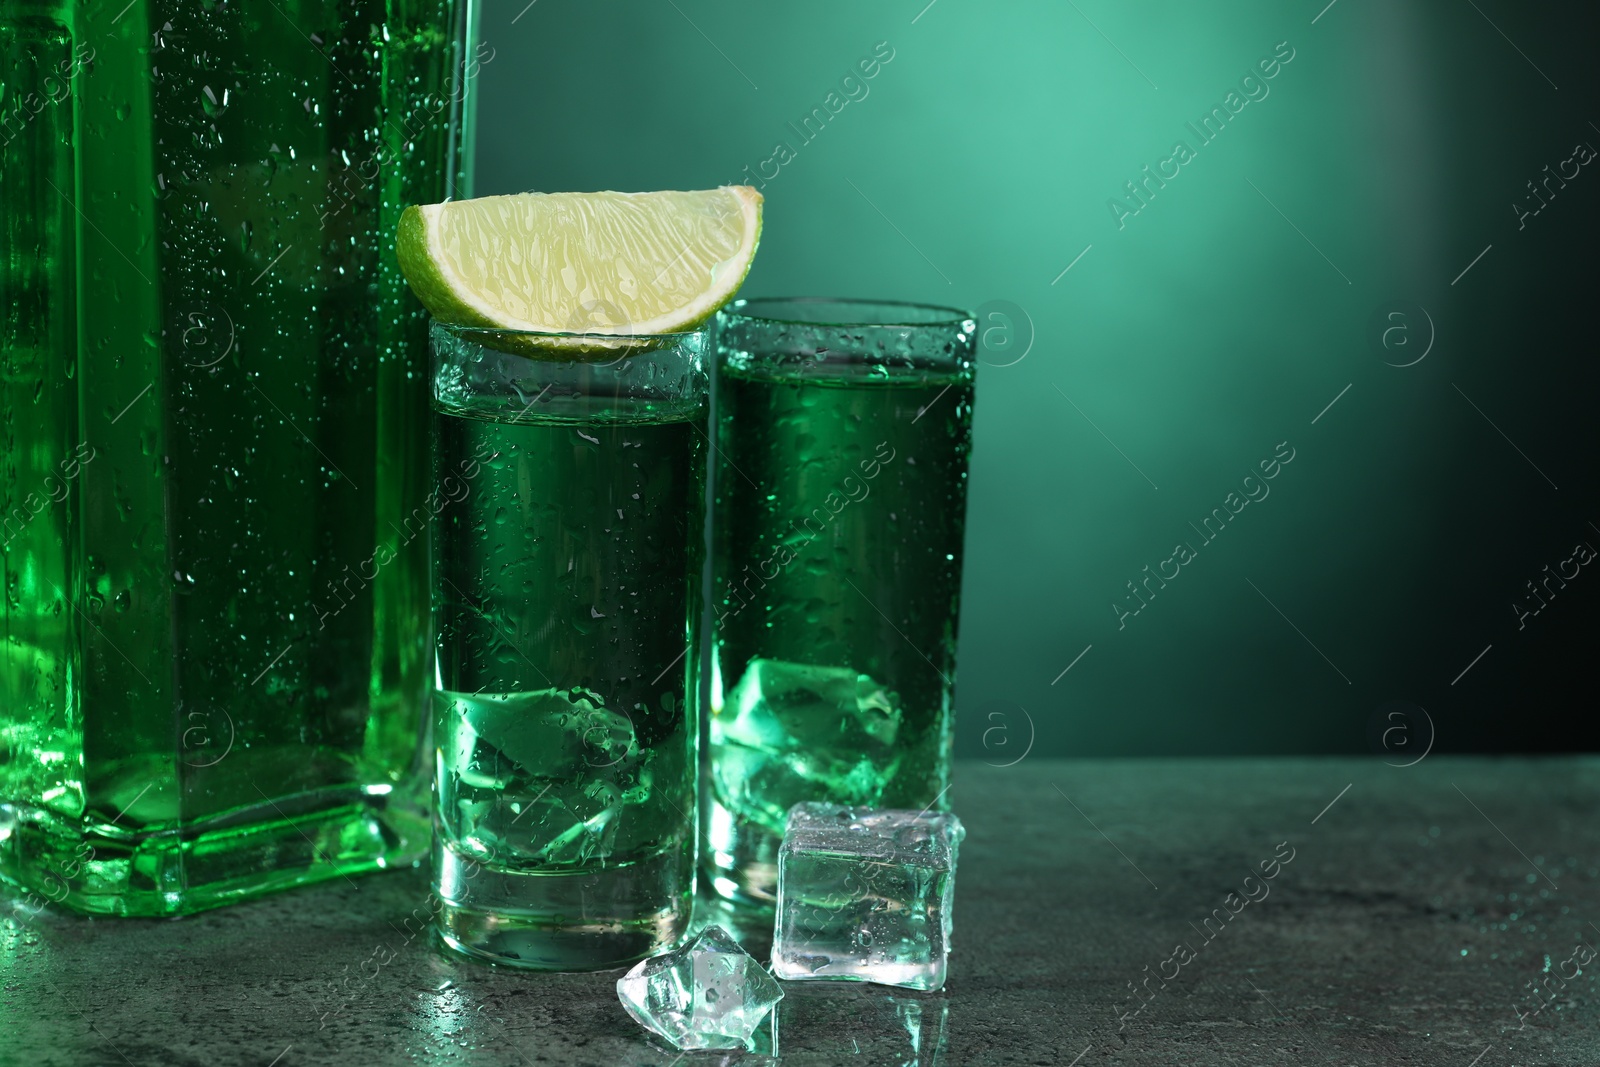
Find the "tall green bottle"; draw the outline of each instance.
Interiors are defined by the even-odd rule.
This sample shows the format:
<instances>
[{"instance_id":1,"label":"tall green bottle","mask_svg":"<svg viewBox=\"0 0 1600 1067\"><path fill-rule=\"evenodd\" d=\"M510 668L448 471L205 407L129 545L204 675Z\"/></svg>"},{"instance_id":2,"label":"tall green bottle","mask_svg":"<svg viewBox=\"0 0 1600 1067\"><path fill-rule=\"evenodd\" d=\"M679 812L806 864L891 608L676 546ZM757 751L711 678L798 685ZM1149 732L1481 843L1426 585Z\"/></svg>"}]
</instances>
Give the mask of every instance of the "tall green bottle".
<instances>
[{"instance_id":1,"label":"tall green bottle","mask_svg":"<svg viewBox=\"0 0 1600 1067\"><path fill-rule=\"evenodd\" d=\"M0 876L23 887L27 899L112 915L177 915L352 872L413 862L426 850L427 436L426 314L405 289L391 238L404 205L468 195L472 81L492 52L474 46L474 0L0 0L0 409L0 528L4 573L0 642Z\"/></svg>"}]
</instances>

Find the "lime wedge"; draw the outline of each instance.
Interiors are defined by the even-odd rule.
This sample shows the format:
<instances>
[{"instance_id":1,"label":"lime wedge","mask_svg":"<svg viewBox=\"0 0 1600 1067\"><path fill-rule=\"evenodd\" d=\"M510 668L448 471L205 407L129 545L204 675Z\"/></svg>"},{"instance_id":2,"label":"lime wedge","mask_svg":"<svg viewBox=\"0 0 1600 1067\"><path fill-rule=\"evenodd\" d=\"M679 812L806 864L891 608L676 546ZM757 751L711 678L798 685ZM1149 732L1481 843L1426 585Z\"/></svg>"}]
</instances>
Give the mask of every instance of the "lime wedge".
<instances>
[{"instance_id":1,"label":"lime wedge","mask_svg":"<svg viewBox=\"0 0 1600 1067\"><path fill-rule=\"evenodd\" d=\"M728 186L704 191L528 193L409 207L402 213L397 236L398 262L413 291L434 316L450 323L532 331L600 333L632 336L677 332L702 323L737 292L750 266L760 237L762 196L750 186Z\"/></svg>"}]
</instances>

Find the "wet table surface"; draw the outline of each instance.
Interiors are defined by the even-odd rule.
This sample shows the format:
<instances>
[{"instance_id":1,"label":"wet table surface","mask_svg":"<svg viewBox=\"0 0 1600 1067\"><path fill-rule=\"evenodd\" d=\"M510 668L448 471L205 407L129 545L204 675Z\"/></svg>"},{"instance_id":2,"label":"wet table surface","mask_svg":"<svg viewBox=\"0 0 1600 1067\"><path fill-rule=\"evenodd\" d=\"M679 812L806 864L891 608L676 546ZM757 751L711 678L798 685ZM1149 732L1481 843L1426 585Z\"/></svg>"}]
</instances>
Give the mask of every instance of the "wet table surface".
<instances>
[{"instance_id":1,"label":"wet table surface","mask_svg":"<svg viewBox=\"0 0 1600 1067\"><path fill-rule=\"evenodd\" d=\"M1406 769L1366 760L1025 761L1007 769L961 763L952 797L969 830L960 860L951 979L939 995L833 983L789 983L774 1026L782 1064L1381 1065L1488 1067L1600 1064L1595 975L1600 969L1600 759L1448 759L1434 756ZM0 928L0 1065L60 1065L584 1064L669 1067L680 1055L655 1042L620 1009L610 974L537 976L453 959L407 931L405 918L428 905L425 873L406 871L343 881L176 921L91 920L7 904ZM695 1053L680 1062L768 1064L764 1054Z\"/></svg>"}]
</instances>

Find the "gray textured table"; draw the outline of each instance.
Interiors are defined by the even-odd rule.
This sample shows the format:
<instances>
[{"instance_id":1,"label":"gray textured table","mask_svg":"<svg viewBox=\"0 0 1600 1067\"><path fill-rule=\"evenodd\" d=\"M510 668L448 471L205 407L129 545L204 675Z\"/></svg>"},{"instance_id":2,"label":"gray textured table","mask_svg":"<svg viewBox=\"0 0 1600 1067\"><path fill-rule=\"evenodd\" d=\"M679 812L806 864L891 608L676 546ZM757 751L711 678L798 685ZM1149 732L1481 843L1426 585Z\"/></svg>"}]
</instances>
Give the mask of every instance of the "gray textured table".
<instances>
[{"instance_id":1,"label":"gray textured table","mask_svg":"<svg viewBox=\"0 0 1600 1067\"><path fill-rule=\"evenodd\" d=\"M788 984L776 1025L783 1064L1396 1065L1475 1067L1600 1064L1594 962L1574 973L1600 943L1600 760L1470 760L1433 757L1404 770L1365 760L1023 762L1006 770L962 763L953 796L970 832L961 857L952 977L942 995L917 995L858 985ZM653 1043L619 1008L610 975L529 975L460 962L405 934L402 920L426 899L424 873L409 871L343 882L176 921L91 921L53 912L32 916L8 906L0 937L0 1065L38 1065L588 1064L668 1067L679 1055ZM767 1063L765 1056L717 1053L688 1056L684 1063ZM1247 878L1265 862L1293 851L1270 882Z\"/></svg>"}]
</instances>

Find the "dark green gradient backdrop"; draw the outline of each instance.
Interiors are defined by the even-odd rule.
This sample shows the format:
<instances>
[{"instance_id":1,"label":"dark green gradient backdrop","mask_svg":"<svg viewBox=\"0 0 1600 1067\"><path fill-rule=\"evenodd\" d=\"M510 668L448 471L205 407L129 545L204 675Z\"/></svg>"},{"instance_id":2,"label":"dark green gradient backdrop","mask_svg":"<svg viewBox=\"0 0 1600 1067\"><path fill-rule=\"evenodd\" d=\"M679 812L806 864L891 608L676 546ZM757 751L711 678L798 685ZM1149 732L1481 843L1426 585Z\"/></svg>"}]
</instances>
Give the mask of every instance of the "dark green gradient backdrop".
<instances>
[{"instance_id":1,"label":"dark green gradient backdrop","mask_svg":"<svg viewBox=\"0 0 1600 1067\"><path fill-rule=\"evenodd\" d=\"M979 378L958 690L959 752L1001 763L1033 753L1085 755L1364 751L1389 729L1385 759L1420 756L1432 722L1439 750L1594 748L1592 663L1600 577L1572 557L1580 540L1597 546L1592 297L1600 163L1582 164L1579 142L1600 146L1590 8L1488 0L1179 2L910 0L787 4L685 0L517 0L488 5L482 31L495 56L481 71L478 191L698 188L768 175L765 236L745 295L821 293L934 301L984 309L992 350ZM1173 176L1140 206L1124 189L1147 166ZM1176 570L1136 616L1126 582ZM1238 512L1208 544L1195 527L1233 494ZM1265 484L1243 479L1285 441L1294 458ZM833 93L835 113L807 144L794 127ZM1240 80L1274 50L1294 56L1264 84ZM1209 144L1188 128L1217 107L1229 121ZM869 81L841 81L877 49L892 56ZM1540 614L1526 583L1559 571ZM1164 164L1183 140L1194 157Z\"/></svg>"}]
</instances>

